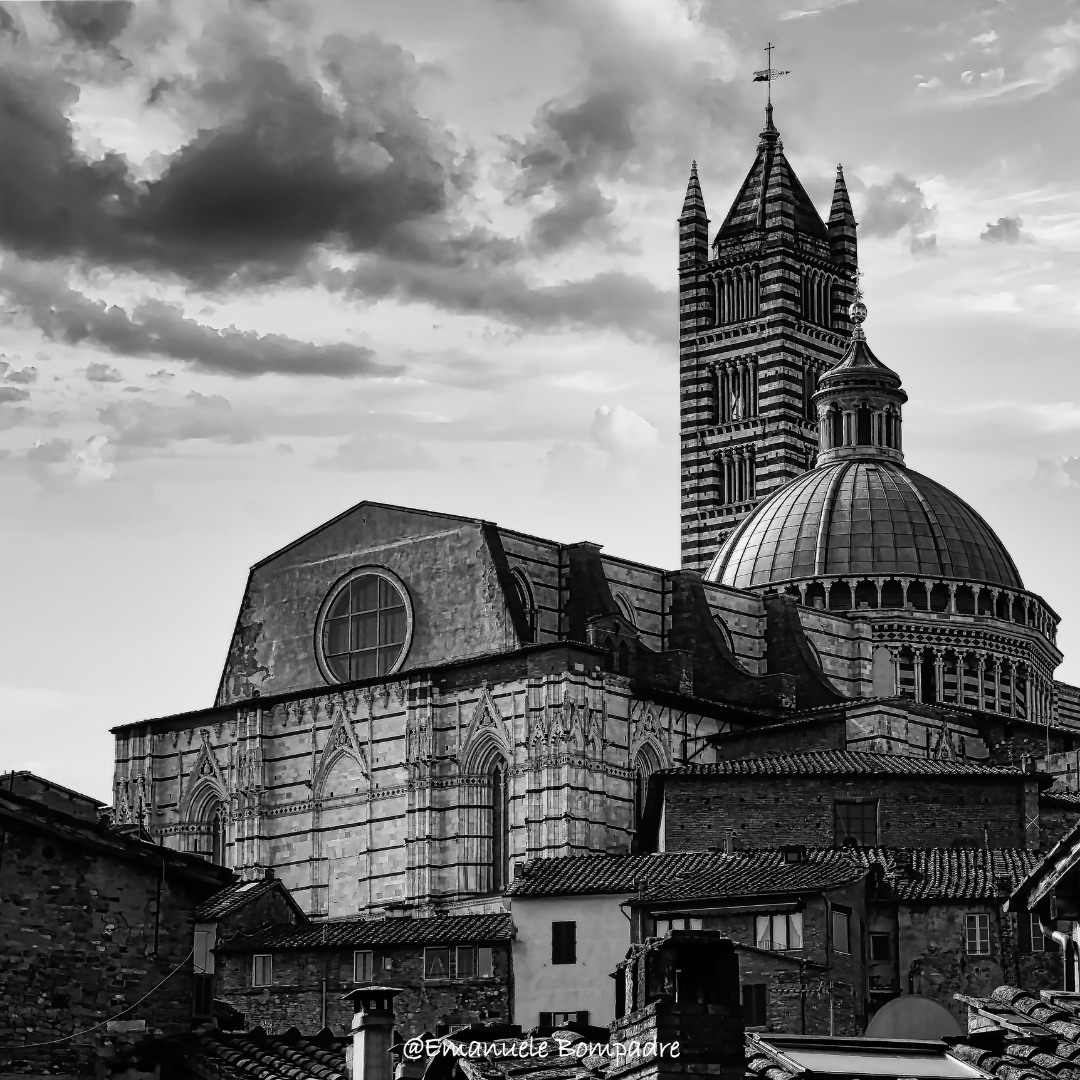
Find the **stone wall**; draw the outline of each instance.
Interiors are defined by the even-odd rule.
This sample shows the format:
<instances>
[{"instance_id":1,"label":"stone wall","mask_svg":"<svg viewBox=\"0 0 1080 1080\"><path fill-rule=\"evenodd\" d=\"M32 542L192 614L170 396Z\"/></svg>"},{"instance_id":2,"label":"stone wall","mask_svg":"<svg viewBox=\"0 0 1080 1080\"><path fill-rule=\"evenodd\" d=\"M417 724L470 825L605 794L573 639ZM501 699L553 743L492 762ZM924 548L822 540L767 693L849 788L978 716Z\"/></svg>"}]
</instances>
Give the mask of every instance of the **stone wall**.
<instances>
[{"instance_id":1,"label":"stone wall","mask_svg":"<svg viewBox=\"0 0 1080 1080\"><path fill-rule=\"evenodd\" d=\"M1016 916L1002 911L997 900L903 906L898 911L899 971L900 985L905 993L921 994L938 1001L951 1011L964 1029L967 1022L967 1006L952 997L957 993L983 997L1002 984L1041 987L1057 987L1061 980L1061 962L1058 947L1050 941L1041 952L1021 952L1018 947ZM965 931L966 915L989 913L990 953L985 955L974 955L966 952Z\"/></svg>"},{"instance_id":2,"label":"stone wall","mask_svg":"<svg viewBox=\"0 0 1080 1080\"><path fill-rule=\"evenodd\" d=\"M728 830L733 830L737 847L761 848L790 843L827 847L835 844L834 800L878 799L879 845L883 847L923 847L935 837L945 844L964 836L975 846L1025 847L1024 812L1026 779L919 776L830 777L826 776L716 776L666 780L661 851L692 851L723 846Z\"/></svg>"},{"instance_id":3,"label":"stone wall","mask_svg":"<svg viewBox=\"0 0 1080 1080\"><path fill-rule=\"evenodd\" d=\"M248 1027L261 1026L271 1033L281 1033L293 1026L312 1033L327 1025L337 1034L348 1034L353 1014L352 1006L341 997L354 988L353 948L321 951L281 950L273 953L273 984L268 987L252 987L252 954L218 954L216 994L243 1014ZM396 1027L406 1037L436 1030L437 1025L479 1022L511 1021L513 1013L513 981L508 942L493 944L493 977L486 978L426 980L424 974L422 945L363 949L373 952L373 982L402 988L404 992L395 999Z\"/></svg>"},{"instance_id":4,"label":"stone wall","mask_svg":"<svg viewBox=\"0 0 1080 1080\"><path fill-rule=\"evenodd\" d=\"M117 1016L144 996L177 967L181 969L123 1019L144 1022L147 1032L175 1033L190 1028L192 1009L192 977L193 910L212 888L194 883L167 866L162 883L160 864L125 861L9 823L4 826L0 852L0 1047L54 1041ZM0 1075L92 1070L103 1030L69 1041L21 1050L0 1049Z\"/></svg>"},{"instance_id":5,"label":"stone wall","mask_svg":"<svg viewBox=\"0 0 1080 1080\"><path fill-rule=\"evenodd\" d=\"M685 746L697 747L721 722L671 705L656 705L632 695L629 679L599 670L602 657L586 647L557 647L401 679L362 689L328 690L274 703L255 701L222 714L124 728L117 736L116 785L118 807L146 806L151 831L178 850L209 850L213 814L225 816L225 862L250 878L271 866L307 913L345 916L382 910L389 904L459 901L493 896L490 773L484 772L493 756L506 763L508 862L534 857L629 850L634 835L635 759L646 745L660 766L682 763Z\"/></svg>"}]
</instances>

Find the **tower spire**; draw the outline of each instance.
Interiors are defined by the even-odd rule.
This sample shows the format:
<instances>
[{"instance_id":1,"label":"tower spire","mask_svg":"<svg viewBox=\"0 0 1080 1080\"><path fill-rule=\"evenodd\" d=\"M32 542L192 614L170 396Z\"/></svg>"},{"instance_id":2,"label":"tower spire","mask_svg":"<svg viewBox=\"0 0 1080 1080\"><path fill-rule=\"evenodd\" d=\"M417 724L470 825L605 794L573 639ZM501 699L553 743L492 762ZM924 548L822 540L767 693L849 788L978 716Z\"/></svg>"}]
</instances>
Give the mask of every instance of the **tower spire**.
<instances>
[{"instance_id":1,"label":"tower spire","mask_svg":"<svg viewBox=\"0 0 1080 1080\"><path fill-rule=\"evenodd\" d=\"M708 233L709 219L707 215L698 175L696 158L692 164L681 214L678 220L679 228L679 241L680 265L691 263L708 261Z\"/></svg>"}]
</instances>

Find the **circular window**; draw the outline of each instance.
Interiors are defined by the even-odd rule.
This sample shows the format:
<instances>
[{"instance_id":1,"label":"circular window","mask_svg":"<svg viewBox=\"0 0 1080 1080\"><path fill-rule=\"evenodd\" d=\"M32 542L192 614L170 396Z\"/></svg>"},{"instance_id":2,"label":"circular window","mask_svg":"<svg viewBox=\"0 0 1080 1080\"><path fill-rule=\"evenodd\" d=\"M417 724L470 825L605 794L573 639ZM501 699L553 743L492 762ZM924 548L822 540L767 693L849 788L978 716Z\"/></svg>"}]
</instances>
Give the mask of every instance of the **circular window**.
<instances>
[{"instance_id":1,"label":"circular window","mask_svg":"<svg viewBox=\"0 0 1080 1080\"><path fill-rule=\"evenodd\" d=\"M322 605L316 627L316 654L322 673L327 680L342 682L372 678L391 674L399 668L407 652L412 630L412 615L405 587L396 576L381 568L365 567L353 571L337 583Z\"/></svg>"}]
</instances>

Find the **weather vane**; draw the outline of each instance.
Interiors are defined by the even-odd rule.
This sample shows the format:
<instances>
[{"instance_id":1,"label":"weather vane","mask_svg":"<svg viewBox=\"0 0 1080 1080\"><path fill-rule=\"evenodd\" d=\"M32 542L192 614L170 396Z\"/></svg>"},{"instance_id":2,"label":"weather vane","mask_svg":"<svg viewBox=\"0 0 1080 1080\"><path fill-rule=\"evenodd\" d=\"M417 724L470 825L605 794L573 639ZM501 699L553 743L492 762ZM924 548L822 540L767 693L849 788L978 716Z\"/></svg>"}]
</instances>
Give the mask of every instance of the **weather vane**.
<instances>
[{"instance_id":1,"label":"weather vane","mask_svg":"<svg viewBox=\"0 0 1080 1080\"><path fill-rule=\"evenodd\" d=\"M771 55L774 47L770 41L763 51L767 51L767 65L766 69L755 71L753 77L753 81L758 82L764 81L768 84L767 99L767 104L771 110L771 82L778 78L791 72L787 70L777 70L772 67Z\"/></svg>"}]
</instances>

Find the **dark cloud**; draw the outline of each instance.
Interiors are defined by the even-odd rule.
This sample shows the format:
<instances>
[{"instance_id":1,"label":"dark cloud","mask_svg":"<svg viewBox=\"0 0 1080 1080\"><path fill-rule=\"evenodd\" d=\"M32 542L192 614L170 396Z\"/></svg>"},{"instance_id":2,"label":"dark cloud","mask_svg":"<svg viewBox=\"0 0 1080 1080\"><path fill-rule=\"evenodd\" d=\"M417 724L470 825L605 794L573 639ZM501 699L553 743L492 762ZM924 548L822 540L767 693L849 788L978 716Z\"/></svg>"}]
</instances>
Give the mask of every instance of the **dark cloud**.
<instances>
[{"instance_id":1,"label":"dark cloud","mask_svg":"<svg viewBox=\"0 0 1080 1080\"><path fill-rule=\"evenodd\" d=\"M43 4L43 8L58 27L78 45L93 47L102 47L108 45L123 32L130 20L134 7L132 0L54 0Z\"/></svg>"},{"instance_id":2,"label":"dark cloud","mask_svg":"<svg viewBox=\"0 0 1080 1080\"><path fill-rule=\"evenodd\" d=\"M123 375L116 369L102 362L93 362L88 365L84 372L85 378L89 381L97 383L111 383L123 381Z\"/></svg>"},{"instance_id":3,"label":"dark cloud","mask_svg":"<svg viewBox=\"0 0 1080 1080\"><path fill-rule=\"evenodd\" d=\"M318 243L338 243L351 251L405 254L436 248L453 210L469 181L449 136L420 115L413 101L420 74L408 53L375 37L328 39L320 50L316 72L299 72L282 59L271 55L253 33L247 37L225 34L216 58L183 92L200 114L216 118L170 158L160 176L149 184L137 183L124 159L114 154L88 161L76 148L67 114L78 95L75 87L51 72L3 69L0 78L0 239L22 254L38 257L77 256L112 265L175 272L202 285L216 285L234 274L276 279L292 272Z\"/></svg>"},{"instance_id":4,"label":"dark cloud","mask_svg":"<svg viewBox=\"0 0 1080 1080\"><path fill-rule=\"evenodd\" d=\"M117 355L144 358L151 354L183 361L198 369L237 376L251 376L268 373L348 377L393 374L402 369L376 361L372 349L348 344L318 345L274 334L262 334L230 328L219 330L186 317L179 307L154 299L139 302L131 312L91 299L70 288L55 271L8 263L0 271L0 288L50 339L71 344L87 343Z\"/></svg>"},{"instance_id":5,"label":"dark cloud","mask_svg":"<svg viewBox=\"0 0 1080 1080\"><path fill-rule=\"evenodd\" d=\"M191 392L178 404L157 404L142 400L126 400L113 403L101 409L99 415L101 421L113 429L108 441L114 446L136 449L162 449L176 442L204 439L234 443L248 442L259 437L250 423L235 413L230 402L222 396Z\"/></svg>"},{"instance_id":6,"label":"dark cloud","mask_svg":"<svg viewBox=\"0 0 1080 1080\"><path fill-rule=\"evenodd\" d=\"M1005 216L1000 218L994 223L987 223L985 230L980 233L980 239L984 241L1011 244L1023 242L1029 242L1033 239L1028 233L1024 233L1021 228L1023 222L1019 216L1012 217Z\"/></svg>"},{"instance_id":7,"label":"dark cloud","mask_svg":"<svg viewBox=\"0 0 1080 1080\"><path fill-rule=\"evenodd\" d=\"M0 386L0 404L7 404L29 400L30 395L27 391L11 386Z\"/></svg>"},{"instance_id":8,"label":"dark cloud","mask_svg":"<svg viewBox=\"0 0 1080 1080\"><path fill-rule=\"evenodd\" d=\"M13 369L7 360L0 360L0 378L9 383L29 385L35 382L37 377L37 370L33 366L22 369Z\"/></svg>"},{"instance_id":9,"label":"dark cloud","mask_svg":"<svg viewBox=\"0 0 1080 1080\"><path fill-rule=\"evenodd\" d=\"M573 53L582 57L581 73L564 94L538 108L528 132L521 140L508 140L511 158L520 171L516 197L536 201L538 212L528 236L530 247L541 252L566 247L580 241L619 236L614 189L616 182L685 183L689 160L726 144L742 126L761 125L757 103L751 116L741 94L731 85L732 58L726 33L710 30L702 4L629 5L548 0L543 4L516 4L517 12L561 34L573 34ZM682 191L673 187L672 204L676 214ZM744 153L754 147L747 133Z\"/></svg>"},{"instance_id":10,"label":"dark cloud","mask_svg":"<svg viewBox=\"0 0 1080 1080\"><path fill-rule=\"evenodd\" d=\"M615 199L603 195L598 181L618 178L638 147L633 124L644 87L631 88L621 84L592 87L583 100L572 102L548 102L535 117L532 131L525 140L511 144L513 158L521 171L520 194L527 198L549 191L554 197L554 205L534 218L531 239L535 247L545 250L560 248L589 237L604 227L616 207Z\"/></svg>"},{"instance_id":11,"label":"dark cloud","mask_svg":"<svg viewBox=\"0 0 1080 1080\"><path fill-rule=\"evenodd\" d=\"M887 182L866 186L862 193L862 211L858 214L859 228L861 235L889 237L906 230L908 234L912 253L918 255L936 253L936 237L932 231L936 220L936 209L928 205L921 187L914 181L897 173Z\"/></svg>"},{"instance_id":12,"label":"dark cloud","mask_svg":"<svg viewBox=\"0 0 1080 1080\"><path fill-rule=\"evenodd\" d=\"M390 263L382 261L363 268L349 278L353 285L369 295L394 296L405 300L422 301L465 314L487 315L521 328L542 330L603 329L624 333L633 338L669 339L676 314L674 294L660 289L644 278L618 271L603 272L583 280L543 286L534 285L513 269L474 267L456 271L413 263Z\"/></svg>"},{"instance_id":13,"label":"dark cloud","mask_svg":"<svg viewBox=\"0 0 1080 1080\"><path fill-rule=\"evenodd\" d=\"M6 8L3 4L0 4L0 35L7 35L14 39L19 37L21 32L13 16Z\"/></svg>"}]
</instances>

